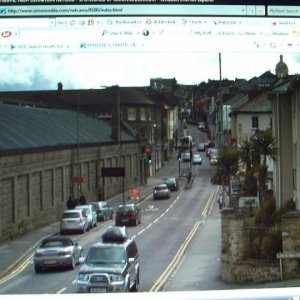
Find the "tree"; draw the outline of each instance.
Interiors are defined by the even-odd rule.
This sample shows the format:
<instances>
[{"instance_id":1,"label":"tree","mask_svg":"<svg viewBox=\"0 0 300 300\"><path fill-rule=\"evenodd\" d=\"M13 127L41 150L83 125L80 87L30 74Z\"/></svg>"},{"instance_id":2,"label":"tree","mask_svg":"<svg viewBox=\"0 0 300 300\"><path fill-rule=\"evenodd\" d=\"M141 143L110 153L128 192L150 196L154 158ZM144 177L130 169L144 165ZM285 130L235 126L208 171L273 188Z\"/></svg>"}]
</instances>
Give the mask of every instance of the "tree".
<instances>
[{"instance_id":1,"label":"tree","mask_svg":"<svg viewBox=\"0 0 300 300\"><path fill-rule=\"evenodd\" d=\"M224 148L220 150L220 152L218 160L218 165L219 169L218 170L222 175L222 182L223 190L225 190L229 196L231 192L231 187L229 183L228 191L227 192L224 186L225 181L226 182L230 182L230 178L236 175L238 168L239 152L237 149L233 148Z\"/></svg>"},{"instance_id":2,"label":"tree","mask_svg":"<svg viewBox=\"0 0 300 300\"><path fill-rule=\"evenodd\" d=\"M264 131L257 131L252 137L252 151L254 155L255 160L254 161L254 165L257 166L259 187L258 185L260 206L262 207L263 198L266 191L267 179L268 168L267 159L268 158L275 161L277 159L278 149L276 146L277 142L274 137L271 129L268 129Z\"/></svg>"}]
</instances>

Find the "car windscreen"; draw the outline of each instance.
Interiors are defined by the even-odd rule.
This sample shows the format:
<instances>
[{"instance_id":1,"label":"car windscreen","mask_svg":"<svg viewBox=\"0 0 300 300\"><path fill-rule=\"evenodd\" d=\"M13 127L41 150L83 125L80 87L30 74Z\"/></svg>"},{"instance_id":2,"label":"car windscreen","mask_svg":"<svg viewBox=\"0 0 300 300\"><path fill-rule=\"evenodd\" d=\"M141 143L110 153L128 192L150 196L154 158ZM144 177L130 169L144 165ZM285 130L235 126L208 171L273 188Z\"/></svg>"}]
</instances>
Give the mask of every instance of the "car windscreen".
<instances>
[{"instance_id":1,"label":"car windscreen","mask_svg":"<svg viewBox=\"0 0 300 300\"><path fill-rule=\"evenodd\" d=\"M93 247L90 249L86 259L86 263L89 264L122 264L126 262L125 257L125 251L123 247L118 247L114 245L115 246L97 247Z\"/></svg>"}]
</instances>

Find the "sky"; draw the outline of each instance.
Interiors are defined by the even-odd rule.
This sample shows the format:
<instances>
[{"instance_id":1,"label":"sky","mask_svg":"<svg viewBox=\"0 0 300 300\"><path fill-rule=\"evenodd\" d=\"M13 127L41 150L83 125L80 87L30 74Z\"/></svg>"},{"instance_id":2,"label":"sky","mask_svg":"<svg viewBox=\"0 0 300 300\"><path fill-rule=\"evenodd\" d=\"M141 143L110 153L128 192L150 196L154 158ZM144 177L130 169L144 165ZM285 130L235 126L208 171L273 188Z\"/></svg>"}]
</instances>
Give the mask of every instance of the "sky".
<instances>
[{"instance_id":1,"label":"sky","mask_svg":"<svg viewBox=\"0 0 300 300\"><path fill-rule=\"evenodd\" d=\"M83 89L100 88L114 85L125 86L148 86L151 78L175 78L179 84L198 84L209 79L216 80L220 79L219 52L206 53L202 52L198 53L182 52L178 53L174 52L170 53L107 53L39 54L0 54L0 90L4 91L25 90L56 90L58 82L62 82L65 89ZM248 80L265 72L270 71L275 74L275 67L279 60L279 56L283 53L283 59L289 69L289 74L297 74L300 70L300 54L295 53L263 52L258 53L232 52L221 52L221 77L233 80L236 78Z\"/></svg>"}]
</instances>

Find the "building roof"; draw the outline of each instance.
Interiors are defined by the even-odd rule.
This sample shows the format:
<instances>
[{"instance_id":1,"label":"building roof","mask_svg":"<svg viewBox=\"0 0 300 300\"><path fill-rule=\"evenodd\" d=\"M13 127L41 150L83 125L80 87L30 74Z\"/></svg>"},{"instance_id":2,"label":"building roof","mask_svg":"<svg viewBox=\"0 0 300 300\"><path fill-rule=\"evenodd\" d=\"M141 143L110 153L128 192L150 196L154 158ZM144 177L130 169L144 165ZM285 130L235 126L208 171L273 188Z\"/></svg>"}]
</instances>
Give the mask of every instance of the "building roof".
<instances>
[{"instance_id":1,"label":"building roof","mask_svg":"<svg viewBox=\"0 0 300 300\"><path fill-rule=\"evenodd\" d=\"M251 99L246 103L243 104L238 107L235 107L235 111L245 113L270 113L272 112L271 103L269 99L268 101L268 97L267 93L262 93L256 97Z\"/></svg>"},{"instance_id":2,"label":"building roof","mask_svg":"<svg viewBox=\"0 0 300 300\"><path fill-rule=\"evenodd\" d=\"M30 150L38 148L57 148L75 146L79 143L80 145L101 144L114 144L115 142L112 137L112 128L110 124L104 120L94 117L90 115L69 110L43 108L31 106L4 104L0 103L0 153L12 151L21 151ZM136 142L135 138L127 132L122 129L121 136L121 142Z\"/></svg>"}]
</instances>

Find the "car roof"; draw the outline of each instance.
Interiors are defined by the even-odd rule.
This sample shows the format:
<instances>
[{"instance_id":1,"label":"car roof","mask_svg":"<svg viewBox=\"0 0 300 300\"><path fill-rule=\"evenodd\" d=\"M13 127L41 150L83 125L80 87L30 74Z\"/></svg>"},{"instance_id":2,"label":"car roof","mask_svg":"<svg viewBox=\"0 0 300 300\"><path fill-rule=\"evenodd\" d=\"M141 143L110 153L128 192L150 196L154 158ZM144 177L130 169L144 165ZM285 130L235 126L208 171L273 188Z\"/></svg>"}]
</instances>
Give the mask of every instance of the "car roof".
<instances>
[{"instance_id":1,"label":"car roof","mask_svg":"<svg viewBox=\"0 0 300 300\"><path fill-rule=\"evenodd\" d=\"M77 205L76 207L78 208L66 210L62 213L71 213L78 212L82 212L82 210L80 207L79 209Z\"/></svg>"},{"instance_id":2,"label":"car roof","mask_svg":"<svg viewBox=\"0 0 300 300\"><path fill-rule=\"evenodd\" d=\"M49 236L51 237L44 238L42 241L43 243L49 241L56 241L54 240L61 241L67 241L65 240L72 241L73 243L73 239L69 237L63 236Z\"/></svg>"},{"instance_id":3,"label":"car roof","mask_svg":"<svg viewBox=\"0 0 300 300\"><path fill-rule=\"evenodd\" d=\"M117 207L125 207L128 206L126 207L131 206L135 206L135 204L133 203L129 203L125 204L121 204Z\"/></svg>"}]
</instances>

